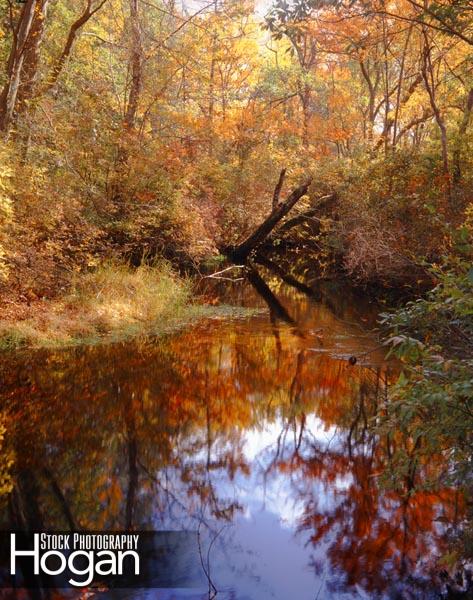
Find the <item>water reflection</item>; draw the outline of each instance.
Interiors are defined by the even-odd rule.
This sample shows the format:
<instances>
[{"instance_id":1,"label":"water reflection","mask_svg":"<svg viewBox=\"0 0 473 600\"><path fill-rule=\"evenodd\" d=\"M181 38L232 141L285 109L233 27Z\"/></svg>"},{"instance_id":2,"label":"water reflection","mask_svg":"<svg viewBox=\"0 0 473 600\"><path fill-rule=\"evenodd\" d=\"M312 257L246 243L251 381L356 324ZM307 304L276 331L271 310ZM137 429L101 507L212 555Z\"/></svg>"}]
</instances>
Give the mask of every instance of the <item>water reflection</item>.
<instances>
[{"instance_id":1,"label":"water reflection","mask_svg":"<svg viewBox=\"0 0 473 600\"><path fill-rule=\"evenodd\" d=\"M195 596L230 599L397 598L437 598L432 575L437 557L443 552L448 529L456 522L462 505L454 490L412 492L413 483L430 465L413 465L399 494L384 491L378 482L388 453L396 452L373 434L371 424L388 399L387 388L392 374L367 327L376 311L351 300L349 294L322 293L317 299L280 287L276 280L266 279L285 313L256 296L246 284L233 289L241 304L268 307L247 318L209 321L171 338L12 357L1 365L1 418L4 435L0 470L4 526L67 529L199 529L211 586ZM226 300L227 288L204 290ZM360 358L354 367L346 359L353 354ZM153 595L148 597L179 598L180 594Z\"/></svg>"}]
</instances>

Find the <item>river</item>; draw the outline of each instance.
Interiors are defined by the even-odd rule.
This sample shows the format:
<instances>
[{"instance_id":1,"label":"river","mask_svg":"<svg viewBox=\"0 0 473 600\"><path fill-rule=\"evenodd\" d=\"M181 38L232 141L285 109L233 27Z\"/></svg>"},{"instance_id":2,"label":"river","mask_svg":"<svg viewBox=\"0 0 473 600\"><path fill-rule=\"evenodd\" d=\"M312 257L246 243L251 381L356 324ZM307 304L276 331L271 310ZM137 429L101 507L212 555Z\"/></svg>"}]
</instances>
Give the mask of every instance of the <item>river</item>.
<instances>
[{"instance_id":1,"label":"river","mask_svg":"<svg viewBox=\"0 0 473 600\"><path fill-rule=\"evenodd\" d=\"M2 446L1 483L3 528L25 526L60 530L189 529L201 531L203 561L209 585L200 590L127 591L128 598L248 600L275 600L438 598L437 558L445 552L448 536L458 519L459 501L453 489L412 491L409 495L386 490L379 478L386 463L386 445L372 429L389 395L389 386L397 376L397 365L385 361L374 329L379 308L367 298L335 282L311 287L313 294L304 293L268 274L263 282L207 282L200 291L207 301L252 307L250 314L208 319L165 338L10 355L1 362Z\"/></svg>"}]
</instances>

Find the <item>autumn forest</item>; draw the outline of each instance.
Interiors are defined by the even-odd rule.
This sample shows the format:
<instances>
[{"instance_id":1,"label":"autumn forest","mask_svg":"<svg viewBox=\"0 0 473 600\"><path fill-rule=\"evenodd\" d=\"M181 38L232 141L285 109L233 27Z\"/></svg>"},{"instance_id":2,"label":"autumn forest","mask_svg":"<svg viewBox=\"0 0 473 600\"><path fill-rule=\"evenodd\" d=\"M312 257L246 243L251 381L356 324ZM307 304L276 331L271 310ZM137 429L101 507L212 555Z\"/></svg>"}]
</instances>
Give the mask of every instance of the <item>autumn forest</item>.
<instances>
[{"instance_id":1,"label":"autumn forest","mask_svg":"<svg viewBox=\"0 0 473 600\"><path fill-rule=\"evenodd\" d=\"M473 470L473 3L466 0L0 0L0 498L8 523L91 528L148 527L154 500L177 510L179 524L199 513L208 533L218 521L239 523L258 497L238 487L249 477L257 490L286 482L295 508L289 517L274 499L273 513L284 519L315 553L307 558L318 583L297 579L301 598L348 598L357 585L370 598L470 598L473 591ZM222 585L210 578L208 598L243 598L266 599L263 587L251 597L221 564ZM81 451L85 458L76 478L71 465ZM239 488L232 503L226 495L230 484ZM76 421L67 423L67 407L72 406ZM333 432L334 446L319 436ZM28 496L38 497L27 510Z\"/></svg>"}]
</instances>

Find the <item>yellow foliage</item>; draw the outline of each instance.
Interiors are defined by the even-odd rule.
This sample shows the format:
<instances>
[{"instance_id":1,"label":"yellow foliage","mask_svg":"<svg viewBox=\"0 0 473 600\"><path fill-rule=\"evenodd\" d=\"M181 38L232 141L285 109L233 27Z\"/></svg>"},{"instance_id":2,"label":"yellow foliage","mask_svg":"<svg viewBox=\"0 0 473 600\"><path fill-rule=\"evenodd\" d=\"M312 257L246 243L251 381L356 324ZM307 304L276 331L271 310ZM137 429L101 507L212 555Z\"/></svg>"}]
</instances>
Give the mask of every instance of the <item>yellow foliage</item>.
<instances>
[{"instance_id":1,"label":"yellow foliage","mask_svg":"<svg viewBox=\"0 0 473 600\"><path fill-rule=\"evenodd\" d=\"M4 245L6 240L6 227L12 222L13 216L13 207L10 193L12 170L9 164L10 158L6 148L0 147L0 281L7 279L8 275L7 256L6 250Z\"/></svg>"}]
</instances>

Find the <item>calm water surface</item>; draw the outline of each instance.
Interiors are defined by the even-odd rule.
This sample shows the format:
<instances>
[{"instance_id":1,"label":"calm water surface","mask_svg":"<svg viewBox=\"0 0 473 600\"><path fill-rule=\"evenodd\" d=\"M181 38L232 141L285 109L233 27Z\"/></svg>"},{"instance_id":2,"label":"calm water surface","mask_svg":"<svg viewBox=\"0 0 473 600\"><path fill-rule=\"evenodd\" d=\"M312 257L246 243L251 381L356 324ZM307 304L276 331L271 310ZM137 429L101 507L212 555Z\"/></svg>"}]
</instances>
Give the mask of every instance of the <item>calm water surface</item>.
<instances>
[{"instance_id":1,"label":"calm water surface","mask_svg":"<svg viewBox=\"0 0 473 600\"><path fill-rule=\"evenodd\" d=\"M385 443L372 433L371 424L387 399L389 382L395 378L395 366L386 364L373 331L378 308L335 283L309 296L268 277L264 282L222 284L203 290L208 299L258 308L251 316L209 320L166 339L16 355L2 361L2 463L0 472L4 526L100 529L199 529L203 558L212 583L198 591L127 592L127 596L159 599L296 600L371 598L438 598L435 577L437 557L445 551L445 538L458 516L455 491L415 492L408 497L383 490L378 478L386 459ZM346 360L354 354L359 358L354 367Z\"/></svg>"}]
</instances>

